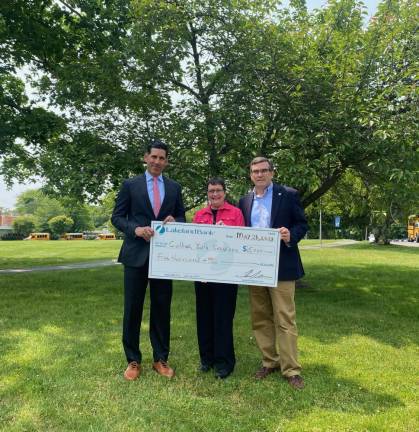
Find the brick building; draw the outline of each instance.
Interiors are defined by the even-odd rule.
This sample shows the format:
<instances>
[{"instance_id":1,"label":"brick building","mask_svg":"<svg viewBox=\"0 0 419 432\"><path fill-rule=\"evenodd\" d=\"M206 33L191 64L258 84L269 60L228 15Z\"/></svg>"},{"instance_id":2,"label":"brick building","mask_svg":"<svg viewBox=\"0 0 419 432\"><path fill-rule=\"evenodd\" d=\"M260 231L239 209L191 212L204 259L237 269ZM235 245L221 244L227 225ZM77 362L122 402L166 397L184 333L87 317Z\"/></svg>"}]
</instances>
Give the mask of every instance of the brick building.
<instances>
[{"instance_id":1,"label":"brick building","mask_svg":"<svg viewBox=\"0 0 419 432\"><path fill-rule=\"evenodd\" d=\"M3 234L14 231L13 230L13 222L15 218L16 217L12 215L2 214L1 209L0 211L0 236Z\"/></svg>"},{"instance_id":2,"label":"brick building","mask_svg":"<svg viewBox=\"0 0 419 432\"><path fill-rule=\"evenodd\" d=\"M0 226L3 226L12 227L15 216L9 215L4 215L0 213Z\"/></svg>"}]
</instances>

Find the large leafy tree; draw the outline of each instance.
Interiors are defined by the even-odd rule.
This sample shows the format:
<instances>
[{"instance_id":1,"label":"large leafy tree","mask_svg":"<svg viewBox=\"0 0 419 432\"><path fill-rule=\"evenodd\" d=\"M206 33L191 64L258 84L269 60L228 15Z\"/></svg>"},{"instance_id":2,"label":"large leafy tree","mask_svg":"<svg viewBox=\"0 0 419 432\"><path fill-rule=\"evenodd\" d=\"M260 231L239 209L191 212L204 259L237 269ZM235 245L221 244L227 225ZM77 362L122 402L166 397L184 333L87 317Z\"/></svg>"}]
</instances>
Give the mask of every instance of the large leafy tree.
<instances>
[{"instance_id":1,"label":"large leafy tree","mask_svg":"<svg viewBox=\"0 0 419 432\"><path fill-rule=\"evenodd\" d=\"M364 28L362 3L355 0L330 0L326 8L309 14L302 1L290 1L291 9L280 9L276 1L221 0L193 1L110 0L103 2L88 0L16 0L1 6L2 23L1 36L9 65L31 64L36 70L32 85L39 90L39 100L45 97L66 123L66 128L31 145L36 158L14 151L3 159L3 171L13 177L30 159L33 168L47 176L49 190L77 196L97 196L118 184L122 178L142 171L141 158L146 140L157 135L172 144L170 173L184 185L187 204L191 207L203 198L203 182L208 176L218 174L231 179L232 196L237 196L247 190L247 165L250 158L263 153L276 161L278 179L297 187L302 191L304 205L308 206L333 187L349 171L360 178L367 178L377 184L395 179L400 182L417 177L418 157L414 125L416 96L413 79L416 56L414 38L416 3L410 0L384 2L373 22Z\"/></svg>"}]
</instances>

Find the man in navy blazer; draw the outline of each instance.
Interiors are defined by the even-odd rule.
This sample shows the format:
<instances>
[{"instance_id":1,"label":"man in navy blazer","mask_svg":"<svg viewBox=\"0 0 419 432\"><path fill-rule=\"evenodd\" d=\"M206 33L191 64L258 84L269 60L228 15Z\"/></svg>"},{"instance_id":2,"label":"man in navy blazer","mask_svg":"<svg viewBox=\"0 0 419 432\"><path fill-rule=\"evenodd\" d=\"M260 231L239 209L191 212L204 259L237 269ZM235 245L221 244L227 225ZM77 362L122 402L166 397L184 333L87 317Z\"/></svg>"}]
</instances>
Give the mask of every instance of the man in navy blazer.
<instances>
[{"instance_id":1,"label":"man in navy blazer","mask_svg":"<svg viewBox=\"0 0 419 432\"><path fill-rule=\"evenodd\" d=\"M283 376L293 388L300 389L304 387L304 382L301 376L301 367L298 362L296 317L294 297L295 289L295 281L303 276L304 272L297 244L304 236L308 228L307 223L297 190L288 187L273 183L273 165L270 160L264 157L257 157L250 163L250 176L254 186L254 190L241 199L239 205L245 219L246 226L278 228L281 238L278 283L277 288L270 288L258 286L249 286L252 326L257 344L262 354L262 367L255 373L255 378L262 379L279 369Z\"/></svg>"},{"instance_id":2,"label":"man in navy blazer","mask_svg":"<svg viewBox=\"0 0 419 432\"><path fill-rule=\"evenodd\" d=\"M170 309L172 294L172 280L148 279L149 242L154 233L150 225L152 220L160 220L164 222L185 222L185 212L183 204L180 184L161 175L168 163L168 148L165 143L156 140L150 143L144 158L148 170L143 174L124 181L117 197L111 220L114 226L125 234L118 261L124 264L124 295L123 344L128 366L124 373L125 380L136 380L141 372L142 356L139 345L140 332L145 294L148 283L150 284L150 339L153 351L153 369L159 374L170 378L174 376L174 371L167 363L170 341Z\"/></svg>"}]
</instances>

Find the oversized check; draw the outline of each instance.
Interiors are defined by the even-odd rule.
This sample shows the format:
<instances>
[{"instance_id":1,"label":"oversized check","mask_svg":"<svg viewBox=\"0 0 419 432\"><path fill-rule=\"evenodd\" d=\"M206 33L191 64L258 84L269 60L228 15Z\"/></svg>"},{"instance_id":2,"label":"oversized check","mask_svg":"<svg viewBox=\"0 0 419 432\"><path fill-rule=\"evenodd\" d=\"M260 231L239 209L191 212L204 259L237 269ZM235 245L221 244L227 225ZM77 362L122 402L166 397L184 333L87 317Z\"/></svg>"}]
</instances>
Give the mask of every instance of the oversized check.
<instances>
[{"instance_id":1,"label":"oversized check","mask_svg":"<svg viewBox=\"0 0 419 432\"><path fill-rule=\"evenodd\" d=\"M247 284L265 286L277 286L280 246L280 237L278 231L270 228L255 228L233 227L222 225L214 225L179 223L169 223L164 225L160 222L154 220L151 225L155 232L150 243L149 278L202 281L239 284Z\"/></svg>"}]
</instances>

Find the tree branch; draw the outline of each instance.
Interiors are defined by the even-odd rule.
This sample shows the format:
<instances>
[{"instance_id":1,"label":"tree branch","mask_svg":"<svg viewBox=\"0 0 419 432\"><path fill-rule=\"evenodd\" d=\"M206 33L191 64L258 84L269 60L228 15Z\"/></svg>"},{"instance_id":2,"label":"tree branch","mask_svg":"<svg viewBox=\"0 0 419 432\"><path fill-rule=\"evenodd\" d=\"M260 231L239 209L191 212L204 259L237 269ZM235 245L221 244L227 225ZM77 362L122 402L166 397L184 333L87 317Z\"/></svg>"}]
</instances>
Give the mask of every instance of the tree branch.
<instances>
[{"instance_id":1,"label":"tree branch","mask_svg":"<svg viewBox=\"0 0 419 432\"><path fill-rule=\"evenodd\" d=\"M343 166L336 169L331 176L326 179L321 186L305 198L302 200L302 204L303 208L307 207L318 199L328 191L333 186L334 186L339 179L345 171L346 167Z\"/></svg>"},{"instance_id":2,"label":"tree branch","mask_svg":"<svg viewBox=\"0 0 419 432\"><path fill-rule=\"evenodd\" d=\"M200 100L200 95L193 89L187 85L182 82L175 79L170 79L170 82L174 85L178 87L182 88L187 91L192 95L199 100Z\"/></svg>"},{"instance_id":3,"label":"tree branch","mask_svg":"<svg viewBox=\"0 0 419 432\"><path fill-rule=\"evenodd\" d=\"M81 18L83 18L83 15L79 13L79 12L66 2L63 0L56 0L63 5L75 14Z\"/></svg>"}]
</instances>

